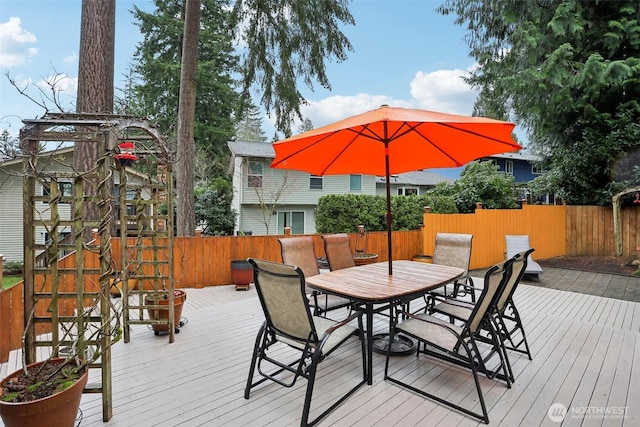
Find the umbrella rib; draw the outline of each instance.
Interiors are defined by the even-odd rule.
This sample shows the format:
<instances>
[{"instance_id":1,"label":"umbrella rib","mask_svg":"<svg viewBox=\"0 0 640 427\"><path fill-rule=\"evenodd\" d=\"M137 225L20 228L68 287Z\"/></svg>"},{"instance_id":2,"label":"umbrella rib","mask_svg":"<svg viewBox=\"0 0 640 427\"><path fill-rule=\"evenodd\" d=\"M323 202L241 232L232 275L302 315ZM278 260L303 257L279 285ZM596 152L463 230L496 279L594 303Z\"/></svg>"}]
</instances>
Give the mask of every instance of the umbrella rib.
<instances>
[{"instance_id":1,"label":"umbrella rib","mask_svg":"<svg viewBox=\"0 0 640 427\"><path fill-rule=\"evenodd\" d=\"M447 123L434 123L434 124L452 129L468 134L476 136L506 145L514 148L513 144L507 141L489 136L470 130L457 127Z\"/></svg>"},{"instance_id":2,"label":"umbrella rib","mask_svg":"<svg viewBox=\"0 0 640 427\"><path fill-rule=\"evenodd\" d=\"M359 136L371 139L375 141L381 141L380 137L374 133L372 129L370 129L369 124L364 124L360 130L357 130L350 128L344 130L354 133L354 137L347 143L344 146L338 154L334 158L324 169L320 175L324 175L327 169L329 169L337 160L353 143ZM371 132L368 135L365 131Z\"/></svg>"},{"instance_id":3,"label":"umbrella rib","mask_svg":"<svg viewBox=\"0 0 640 427\"><path fill-rule=\"evenodd\" d=\"M337 133L338 133L338 131L334 131L326 134L316 141L306 146L305 146L298 150L284 157L277 162L274 161L272 164L272 167L280 164L292 157L293 157L321 142Z\"/></svg>"}]
</instances>

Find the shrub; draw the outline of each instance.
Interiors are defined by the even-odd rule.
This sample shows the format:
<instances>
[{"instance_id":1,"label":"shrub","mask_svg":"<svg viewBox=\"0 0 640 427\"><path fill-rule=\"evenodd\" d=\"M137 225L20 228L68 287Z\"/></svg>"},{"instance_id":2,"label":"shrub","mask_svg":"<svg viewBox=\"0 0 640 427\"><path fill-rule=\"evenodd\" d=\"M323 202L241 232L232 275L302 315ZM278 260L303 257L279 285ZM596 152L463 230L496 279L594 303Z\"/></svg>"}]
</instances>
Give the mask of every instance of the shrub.
<instances>
[{"instance_id":1,"label":"shrub","mask_svg":"<svg viewBox=\"0 0 640 427\"><path fill-rule=\"evenodd\" d=\"M21 275L23 270L23 263L14 261L11 261L3 263L3 274L6 275Z\"/></svg>"}]
</instances>

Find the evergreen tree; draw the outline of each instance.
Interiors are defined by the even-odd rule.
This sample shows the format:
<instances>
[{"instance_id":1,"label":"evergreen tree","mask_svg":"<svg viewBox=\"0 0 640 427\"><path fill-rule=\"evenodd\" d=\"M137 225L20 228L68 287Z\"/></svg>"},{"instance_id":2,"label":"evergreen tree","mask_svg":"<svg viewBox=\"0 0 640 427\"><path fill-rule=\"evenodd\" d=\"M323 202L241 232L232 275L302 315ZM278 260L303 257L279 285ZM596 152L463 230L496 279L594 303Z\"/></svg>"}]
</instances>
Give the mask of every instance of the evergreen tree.
<instances>
[{"instance_id":1,"label":"evergreen tree","mask_svg":"<svg viewBox=\"0 0 640 427\"><path fill-rule=\"evenodd\" d=\"M258 107L252 105L245 109L236 125L236 140L243 141L266 142L267 138L262 128L262 119Z\"/></svg>"},{"instance_id":2,"label":"evergreen tree","mask_svg":"<svg viewBox=\"0 0 640 427\"><path fill-rule=\"evenodd\" d=\"M232 19L232 28L236 33L238 38L247 45L241 69L243 74L243 105L249 106L251 97L251 88L255 86L261 97L260 103L269 114L273 113L276 118L276 130L290 136L293 119L302 119L300 106L306 102L296 86L301 79L311 89L316 80L322 87L330 89L329 79L326 73L325 60L334 58L341 62L346 59L348 51L353 50L350 43L339 27L344 24L355 24L354 20L347 8L348 0L303 1L299 0L236 0L233 8Z\"/></svg>"},{"instance_id":3,"label":"evergreen tree","mask_svg":"<svg viewBox=\"0 0 640 427\"><path fill-rule=\"evenodd\" d=\"M228 151L226 143L234 135L234 124L233 113L237 106L238 95L235 91L236 82L231 75L238 70L238 57L234 54L231 36L228 30L229 20L229 5L227 0L202 0L196 81L195 140L197 150L205 153L215 167L214 174L218 176L226 174ZM184 5L182 0L154 0L155 12L147 13L134 6L133 12L144 38L137 48L132 69L139 78L131 85L136 99L133 113L148 118L157 124L160 131L166 134L176 135L182 56L182 41L184 30ZM197 181L207 177L196 177Z\"/></svg>"},{"instance_id":4,"label":"evergreen tree","mask_svg":"<svg viewBox=\"0 0 640 427\"><path fill-rule=\"evenodd\" d=\"M11 159L15 158L20 154L21 150L19 144L19 137L12 137L7 129L3 129L0 133L0 162L7 159Z\"/></svg>"},{"instance_id":5,"label":"evergreen tree","mask_svg":"<svg viewBox=\"0 0 640 427\"><path fill-rule=\"evenodd\" d=\"M466 24L468 29L467 40L471 54L480 65L470 76L469 83L482 91L482 105L477 110L498 113L509 112L517 123L528 129L531 147L546 158L546 166L554 175L552 181L570 204L608 204L617 186L612 180L616 166L624 156L640 149L640 11L640 3L632 0L608 1L578 0L498 0L487 2L468 0L447 0L439 9L443 14L457 14L457 24Z\"/></svg>"},{"instance_id":6,"label":"evergreen tree","mask_svg":"<svg viewBox=\"0 0 640 427\"><path fill-rule=\"evenodd\" d=\"M298 130L299 133L303 133L314 129L314 126L311 120L307 117L303 121L299 127Z\"/></svg>"}]
</instances>

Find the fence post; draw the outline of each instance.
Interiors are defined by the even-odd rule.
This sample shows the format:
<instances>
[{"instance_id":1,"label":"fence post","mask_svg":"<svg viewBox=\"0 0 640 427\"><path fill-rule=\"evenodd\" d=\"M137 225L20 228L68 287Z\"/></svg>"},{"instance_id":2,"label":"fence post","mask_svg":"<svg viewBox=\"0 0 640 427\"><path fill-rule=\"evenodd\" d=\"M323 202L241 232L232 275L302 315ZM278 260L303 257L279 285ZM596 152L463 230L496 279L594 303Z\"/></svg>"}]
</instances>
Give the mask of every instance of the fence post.
<instances>
[{"instance_id":1,"label":"fence post","mask_svg":"<svg viewBox=\"0 0 640 427\"><path fill-rule=\"evenodd\" d=\"M0 291L2 290L3 286L3 259L4 257L1 253L0 256Z\"/></svg>"},{"instance_id":2,"label":"fence post","mask_svg":"<svg viewBox=\"0 0 640 427\"><path fill-rule=\"evenodd\" d=\"M291 235L291 227L284 227L284 234L287 235Z\"/></svg>"}]
</instances>

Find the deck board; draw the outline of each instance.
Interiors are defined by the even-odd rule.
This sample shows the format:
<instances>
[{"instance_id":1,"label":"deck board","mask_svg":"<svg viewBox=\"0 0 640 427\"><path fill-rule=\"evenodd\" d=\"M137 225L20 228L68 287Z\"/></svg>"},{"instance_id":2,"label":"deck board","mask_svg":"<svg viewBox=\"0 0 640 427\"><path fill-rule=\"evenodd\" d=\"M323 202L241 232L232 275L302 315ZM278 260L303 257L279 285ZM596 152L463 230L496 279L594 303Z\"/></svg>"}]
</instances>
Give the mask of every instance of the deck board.
<instances>
[{"instance_id":1,"label":"deck board","mask_svg":"<svg viewBox=\"0 0 640 427\"><path fill-rule=\"evenodd\" d=\"M252 390L250 400L244 400L243 395L254 338L263 318L255 290L237 292L231 287L188 289L183 315L187 322L172 344L143 325L133 326L130 343L117 343L113 349L113 419L103 423L100 395L82 395L82 426L180 425L187 426L228 426L298 425L307 381L301 380L291 389L268 382ZM502 382L480 378L492 426L537 425L558 426L546 416L551 403L561 403L568 407L627 407L626 417L617 419L594 418L589 420L567 416L561 425L636 425L640 417L640 304L636 303L538 287L522 284L514 297L524 322L534 361L521 354L509 353L516 378L511 390ZM385 356L374 353L373 386L362 386L349 400L331 413L319 426L400 426L449 425L471 426L482 425L475 420L383 380ZM392 372L397 369L416 384L447 395L453 401L478 406L470 372L427 357L402 356L392 358ZM328 400L357 380L361 372L358 343L354 340L321 364L312 407L312 416L322 409ZM373 332L386 332L388 319L377 315ZM16 351L2 368L20 364Z\"/></svg>"}]
</instances>

